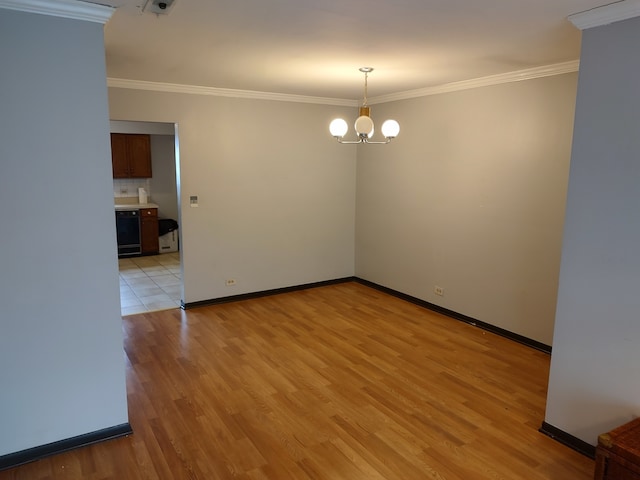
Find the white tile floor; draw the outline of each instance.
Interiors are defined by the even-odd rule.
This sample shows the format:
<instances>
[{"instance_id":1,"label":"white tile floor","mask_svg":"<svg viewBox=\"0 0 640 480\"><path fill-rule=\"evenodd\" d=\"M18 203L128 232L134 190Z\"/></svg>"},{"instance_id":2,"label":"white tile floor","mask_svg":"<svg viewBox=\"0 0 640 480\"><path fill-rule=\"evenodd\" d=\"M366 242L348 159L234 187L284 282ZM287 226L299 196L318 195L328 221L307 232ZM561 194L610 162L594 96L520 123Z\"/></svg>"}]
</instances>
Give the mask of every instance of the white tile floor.
<instances>
[{"instance_id":1,"label":"white tile floor","mask_svg":"<svg viewBox=\"0 0 640 480\"><path fill-rule=\"evenodd\" d=\"M175 308L180 307L182 288L182 283L179 252L151 256L124 258L119 259L121 311L122 316L138 313Z\"/></svg>"}]
</instances>

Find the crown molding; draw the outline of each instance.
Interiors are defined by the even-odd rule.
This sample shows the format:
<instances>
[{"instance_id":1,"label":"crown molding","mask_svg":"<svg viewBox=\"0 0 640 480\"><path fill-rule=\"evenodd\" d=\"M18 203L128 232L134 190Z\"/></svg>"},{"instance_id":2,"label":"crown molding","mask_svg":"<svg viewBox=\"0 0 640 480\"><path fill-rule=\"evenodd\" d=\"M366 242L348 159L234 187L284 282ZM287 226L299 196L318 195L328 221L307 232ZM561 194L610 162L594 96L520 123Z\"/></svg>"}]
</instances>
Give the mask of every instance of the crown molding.
<instances>
[{"instance_id":1,"label":"crown molding","mask_svg":"<svg viewBox=\"0 0 640 480\"><path fill-rule=\"evenodd\" d=\"M133 80L108 77L107 82L108 87L176 93L180 93L215 96L252 99L320 104L340 106L357 106L358 102L353 100L285 94L233 89L189 85Z\"/></svg>"},{"instance_id":2,"label":"crown molding","mask_svg":"<svg viewBox=\"0 0 640 480\"><path fill-rule=\"evenodd\" d=\"M378 104L439 94L507 83L528 80L574 72L578 71L579 65L579 60L521 70L467 80L440 85L375 97L369 99L369 104Z\"/></svg>"},{"instance_id":3,"label":"crown molding","mask_svg":"<svg viewBox=\"0 0 640 480\"><path fill-rule=\"evenodd\" d=\"M111 7L77 0L0 0L0 9L7 9L67 18L92 22L105 24L111 17L115 9Z\"/></svg>"},{"instance_id":4,"label":"crown molding","mask_svg":"<svg viewBox=\"0 0 640 480\"><path fill-rule=\"evenodd\" d=\"M609 24L635 17L640 16L640 0L623 0L618 2L602 6L589 10L571 15L568 18L575 26L581 30Z\"/></svg>"},{"instance_id":5,"label":"crown molding","mask_svg":"<svg viewBox=\"0 0 640 480\"><path fill-rule=\"evenodd\" d=\"M115 78L107 78L108 87L117 88L156 91L171 93L181 93L253 99L307 103L352 107L360 105L358 100L352 100L273 93L188 85L132 80ZM522 70L430 87L375 97L367 99L369 104L377 104L463 90L556 75L578 71L579 60Z\"/></svg>"}]
</instances>

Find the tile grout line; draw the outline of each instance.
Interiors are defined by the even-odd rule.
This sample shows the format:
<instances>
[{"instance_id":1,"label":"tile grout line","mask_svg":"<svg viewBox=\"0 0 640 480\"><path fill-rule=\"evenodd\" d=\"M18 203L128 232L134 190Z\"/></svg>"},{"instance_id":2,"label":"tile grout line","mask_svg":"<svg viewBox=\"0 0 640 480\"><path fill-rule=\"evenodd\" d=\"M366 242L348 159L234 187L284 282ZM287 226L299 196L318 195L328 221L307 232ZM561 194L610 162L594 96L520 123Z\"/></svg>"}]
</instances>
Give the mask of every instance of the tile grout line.
<instances>
[{"instance_id":1,"label":"tile grout line","mask_svg":"<svg viewBox=\"0 0 640 480\"><path fill-rule=\"evenodd\" d=\"M180 262L178 253L171 253L154 256L134 257L119 260L120 295L121 305L121 315L127 315L180 307L181 302L176 287L181 293L182 283L181 275L179 272ZM150 295L139 295L142 289L149 289ZM135 306L130 304L133 299L138 302ZM160 281L160 276L165 279ZM164 285L165 281L170 282Z\"/></svg>"}]
</instances>

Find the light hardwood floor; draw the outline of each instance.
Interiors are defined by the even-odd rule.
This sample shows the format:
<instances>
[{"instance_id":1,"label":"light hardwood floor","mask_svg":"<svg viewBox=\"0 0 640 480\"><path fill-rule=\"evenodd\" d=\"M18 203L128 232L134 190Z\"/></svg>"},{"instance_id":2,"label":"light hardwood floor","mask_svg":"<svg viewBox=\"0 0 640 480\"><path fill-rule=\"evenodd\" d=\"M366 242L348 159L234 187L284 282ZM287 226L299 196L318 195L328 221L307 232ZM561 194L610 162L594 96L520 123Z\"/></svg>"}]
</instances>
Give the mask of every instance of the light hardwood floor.
<instances>
[{"instance_id":1,"label":"light hardwood floor","mask_svg":"<svg viewBox=\"0 0 640 480\"><path fill-rule=\"evenodd\" d=\"M184 311L172 310L123 317L130 419L134 435L67 452L0 473L0 479L257 479L397 480L420 479L591 480L594 462L538 432L543 419L550 358L545 354L356 283L347 283L257 299Z\"/></svg>"}]
</instances>

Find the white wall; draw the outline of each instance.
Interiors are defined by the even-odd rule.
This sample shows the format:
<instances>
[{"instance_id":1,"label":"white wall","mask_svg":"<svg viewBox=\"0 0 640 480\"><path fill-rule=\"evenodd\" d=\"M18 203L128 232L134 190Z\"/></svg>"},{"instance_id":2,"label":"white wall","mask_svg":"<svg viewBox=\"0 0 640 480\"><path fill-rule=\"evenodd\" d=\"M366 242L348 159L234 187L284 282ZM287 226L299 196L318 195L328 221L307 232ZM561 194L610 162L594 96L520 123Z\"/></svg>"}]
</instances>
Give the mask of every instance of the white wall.
<instances>
[{"instance_id":1,"label":"white wall","mask_svg":"<svg viewBox=\"0 0 640 480\"><path fill-rule=\"evenodd\" d=\"M330 106L109 88L110 118L118 120L178 123L180 142L181 217L181 245L186 303L352 276L354 271L355 147L339 145L328 137L328 124L333 117L354 110ZM189 208L189 198L198 195L199 208ZM236 287L225 287L225 279L236 279Z\"/></svg>"},{"instance_id":2,"label":"white wall","mask_svg":"<svg viewBox=\"0 0 640 480\"><path fill-rule=\"evenodd\" d=\"M0 456L60 440L128 423L116 253L115 223L113 213L108 114L102 24L11 11L0 9L0 104L0 202L2 206L0 270Z\"/></svg>"},{"instance_id":3,"label":"white wall","mask_svg":"<svg viewBox=\"0 0 640 480\"><path fill-rule=\"evenodd\" d=\"M640 351L638 344L640 337L640 219L640 160L640 96L637 89L640 84L640 18L625 21L584 31L573 146L556 320L546 416L546 422L591 444L596 445L597 435L640 415Z\"/></svg>"},{"instance_id":4,"label":"white wall","mask_svg":"<svg viewBox=\"0 0 640 480\"><path fill-rule=\"evenodd\" d=\"M401 123L401 134L389 146L359 146L357 172L356 275L365 279L549 345L552 338L576 87L576 73L474 89L372 106L372 116L379 125L385 118L394 118ZM435 284L446 289L443 297L434 295Z\"/></svg>"},{"instance_id":5,"label":"white wall","mask_svg":"<svg viewBox=\"0 0 640 480\"><path fill-rule=\"evenodd\" d=\"M176 177L175 135L151 135L152 178L150 180L151 201L158 205L158 213L160 218L166 218L179 220L178 209L178 199Z\"/></svg>"}]
</instances>

